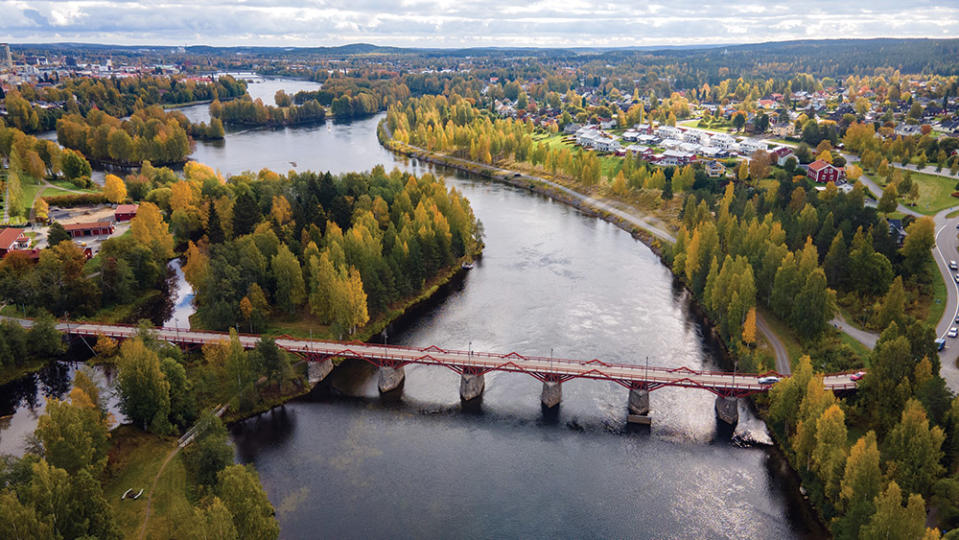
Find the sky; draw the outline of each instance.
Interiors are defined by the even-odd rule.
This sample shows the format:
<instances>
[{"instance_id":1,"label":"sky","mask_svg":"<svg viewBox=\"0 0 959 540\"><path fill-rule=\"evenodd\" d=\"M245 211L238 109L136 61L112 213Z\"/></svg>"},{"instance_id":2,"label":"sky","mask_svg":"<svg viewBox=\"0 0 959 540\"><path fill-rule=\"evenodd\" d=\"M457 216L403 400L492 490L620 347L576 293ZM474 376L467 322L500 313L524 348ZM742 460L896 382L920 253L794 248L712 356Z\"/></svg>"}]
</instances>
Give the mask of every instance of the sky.
<instances>
[{"instance_id":1,"label":"sky","mask_svg":"<svg viewBox=\"0 0 959 540\"><path fill-rule=\"evenodd\" d=\"M599 47L748 43L802 39L892 37L959 37L959 0L793 0L761 1L661 0L648 1L556 0L534 1L506 0L62 0L52 1L0 0L0 43L75 42L133 45L293 46L332 46L358 42L407 47L533 46L546 47L594 46Z\"/></svg>"}]
</instances>

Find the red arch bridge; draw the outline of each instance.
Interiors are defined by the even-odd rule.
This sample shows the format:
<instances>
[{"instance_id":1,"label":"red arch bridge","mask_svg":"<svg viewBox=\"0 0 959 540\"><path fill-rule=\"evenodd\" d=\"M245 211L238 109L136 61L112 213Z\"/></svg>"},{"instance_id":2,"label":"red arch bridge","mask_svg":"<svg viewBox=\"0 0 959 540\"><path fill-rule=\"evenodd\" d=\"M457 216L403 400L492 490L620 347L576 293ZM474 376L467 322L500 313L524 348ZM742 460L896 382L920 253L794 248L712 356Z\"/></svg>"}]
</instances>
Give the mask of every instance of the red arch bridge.
<instances>
[{"instance_id":1,"label":"red arch bridge","mask_svg":"<svg viewBox=\"0 0 959 540\"><path fill-rule=\"evenodd\" d=\"M334 358L363 360L380 368L378 385L383 393L399 388L404 378L404 366L411 364L443 366L461 375L460 393L464 402L479 397L484 389L484 374L491 372L525 373L544 383L541 400L545 407L554 407L561 401L561 383L575 379L590 379L614 382L629 390L630 420L648 422L649 392L664 387L694 388L709 391L717 396L716 409L719 417L731 423L738 421L737 399L751 394L769 391L772 377L783 378L780 374L772 371L760 374L695 370L685 367L669 368L665 367L608 363L599 359L579 360L523 355L517 352L503 354L446 349L435 346L419 348L402 346L330 341L281 336L275 339L277 346L308 361L311 382L319 382L332 370ZM155 328L151 330L158 339L189 349L230 339L228 333L172 328ZM139 330L137 326L88 323L60 323L57 328L68 335L86 337L106 336L119 340L135 337ZM851 372L825 375L824 387L835 392L856 390L857 383L851 379ZM237 337L244 348L251 349L259 342L260 336L241 334Z\"/></svg>"}]
</instances>

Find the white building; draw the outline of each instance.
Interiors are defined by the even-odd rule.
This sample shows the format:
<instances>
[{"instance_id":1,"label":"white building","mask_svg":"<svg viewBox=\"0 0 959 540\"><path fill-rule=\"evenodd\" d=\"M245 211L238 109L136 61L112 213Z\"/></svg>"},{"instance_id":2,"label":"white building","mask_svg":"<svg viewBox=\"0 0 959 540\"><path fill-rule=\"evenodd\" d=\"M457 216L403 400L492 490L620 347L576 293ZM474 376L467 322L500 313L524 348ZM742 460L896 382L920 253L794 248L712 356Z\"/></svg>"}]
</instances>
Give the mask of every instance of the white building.
<instances>
[{"instance_id":1,"label":"white building","mask_svg":"<svg viewBox=\"0 0 959 540\"><path fill-rule=\"evenodd\" d=\"M746 138L739 142L739 148L741 153L746 154L751 154L757 150L766 150L768 147L767 143L759 140L748 138Z\"/></svg>"},{"instance_id":2,"label":"white building","mask_svg":"<svg viewBox=\"0 0 959 540\"><path fill-rule=\"evenodd\" d=\"M735 143L735 139L731 135L723 133L716 133L711 136L709 143L709 145L715 147L720 148L725 150L729 150Z\"/></svg>"}]
</instances>

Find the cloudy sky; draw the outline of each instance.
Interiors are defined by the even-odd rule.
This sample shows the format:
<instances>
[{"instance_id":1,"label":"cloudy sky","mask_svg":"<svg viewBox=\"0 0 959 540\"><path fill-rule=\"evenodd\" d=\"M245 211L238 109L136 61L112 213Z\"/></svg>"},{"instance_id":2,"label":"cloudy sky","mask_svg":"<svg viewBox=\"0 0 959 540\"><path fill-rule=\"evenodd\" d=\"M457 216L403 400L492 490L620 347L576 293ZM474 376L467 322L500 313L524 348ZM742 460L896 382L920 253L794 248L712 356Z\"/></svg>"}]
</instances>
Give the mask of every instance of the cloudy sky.
<instances>
[{"instance_id":1,"label":"cloudy sky","mask_svg":"<svg viewBox=\"0 0 959 540\"><path fill-rule=\"evenodd\" d=\"M525 2L518 0L67 0L54 1L0 0L0 40L14 43L68 41L117 44L206 45L267 45L316 46L366 42L381 45L445 47L480 46L636 46L735 43L842 37L959 37L959 0L795 0L757 1L665 0L604 2L600 0L552 0Z\"/></svg>"}]
</instances>

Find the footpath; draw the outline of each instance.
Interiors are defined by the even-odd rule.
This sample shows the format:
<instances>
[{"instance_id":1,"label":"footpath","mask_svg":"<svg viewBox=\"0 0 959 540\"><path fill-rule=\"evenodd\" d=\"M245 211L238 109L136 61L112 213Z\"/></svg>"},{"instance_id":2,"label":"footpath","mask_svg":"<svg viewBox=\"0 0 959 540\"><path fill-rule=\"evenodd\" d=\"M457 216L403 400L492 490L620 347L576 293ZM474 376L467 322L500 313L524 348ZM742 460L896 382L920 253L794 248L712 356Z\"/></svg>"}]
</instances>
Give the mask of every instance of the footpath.
<instances>
[{"instance_id":1,"label":"footpath","mask_svg":"<svg viewBox=\"0 0 959 540\"><path fill-rule=\"evenodd\" d=\"M502 181L521 188L532 189L547 196L598 216L640 238L655 251L659 247L637 234L637 230L667 244L675 244L676 238L668 229L668 225L659 219L641 212L634 207L608 202L580 192L548 179L498 167L472 160L441 155L422 148L393 140L388 124L385 120L382 124L386 137L396 148L389 149L417 159L475 174L479 173L492 179ZM776 371L783 375L791 375L791 365L788 352L782 341L775 333L761 315L757 314L757 328L763 335L774 351L776 367Z\"/></svg>"}]
</instances>

